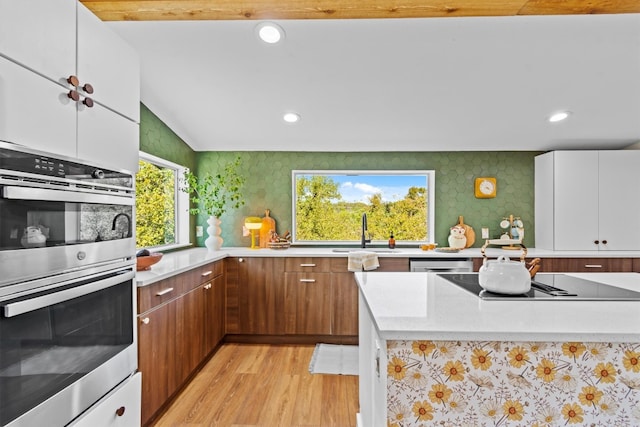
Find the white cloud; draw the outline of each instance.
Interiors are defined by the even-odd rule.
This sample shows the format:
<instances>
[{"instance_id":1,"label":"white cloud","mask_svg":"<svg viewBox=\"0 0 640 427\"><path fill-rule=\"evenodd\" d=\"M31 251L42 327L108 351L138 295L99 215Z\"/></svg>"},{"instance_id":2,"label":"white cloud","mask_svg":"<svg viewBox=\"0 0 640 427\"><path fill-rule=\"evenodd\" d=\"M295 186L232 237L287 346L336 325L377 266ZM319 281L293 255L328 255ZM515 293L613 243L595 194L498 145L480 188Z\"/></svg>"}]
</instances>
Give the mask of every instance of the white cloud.
<instances>
[{"instance_id":1,"label":"white cloud","mask_svg":"<svg viewBox=\"0 0 640 427\"><path fill-rule=\"evenodd\" d=\"M373 194L380 193L383 191L379 188L368 184L362 183L357 183L353 186L357 189L367 194Z\"/></svg>"}]
</instances>

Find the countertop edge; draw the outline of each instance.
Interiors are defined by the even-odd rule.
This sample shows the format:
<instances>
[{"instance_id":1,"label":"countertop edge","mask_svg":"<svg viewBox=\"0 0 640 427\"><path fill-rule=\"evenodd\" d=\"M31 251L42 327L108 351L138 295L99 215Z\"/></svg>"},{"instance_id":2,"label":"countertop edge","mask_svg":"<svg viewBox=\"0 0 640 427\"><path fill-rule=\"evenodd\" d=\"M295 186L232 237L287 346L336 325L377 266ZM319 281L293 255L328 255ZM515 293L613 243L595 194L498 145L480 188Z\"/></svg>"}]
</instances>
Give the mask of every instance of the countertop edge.
<instances>
[{"instance_id":1,"label":"countertop edge","mask_svg":"<svg viewBox=\"0 0 640 427\"><path fill-rule=\"evenodd\" d=\"M156 282L187 271L205 264L229 257L328 257L343 258L348 256L348 252L334 252L333 248L321 247L293 247L284 250L264 249L252 249L244 247L233 247L223 248L219 251L211 252L202 247L198 247L166 253L160 262L152 266L150 270L136 272L136 282L138 287L146 286ZM483 258L480 248L468 248L456 253L449 253L430 251L424 251L418 248L405 248L401 247L389 252L375 252L381 258L411 258L456 259ZM617 252L593 251L558 251L538 250L534 248L528 250L527 257L570 258L578 257L583 258L640 258L640 251ZM492 258L503 255L515 258L520 256L520 251L505 250L498 247L489 247L487 251L487 256ZM346 248L353 251L366 250L388 250L383 248Z\"/></svg>"}]
</instances>

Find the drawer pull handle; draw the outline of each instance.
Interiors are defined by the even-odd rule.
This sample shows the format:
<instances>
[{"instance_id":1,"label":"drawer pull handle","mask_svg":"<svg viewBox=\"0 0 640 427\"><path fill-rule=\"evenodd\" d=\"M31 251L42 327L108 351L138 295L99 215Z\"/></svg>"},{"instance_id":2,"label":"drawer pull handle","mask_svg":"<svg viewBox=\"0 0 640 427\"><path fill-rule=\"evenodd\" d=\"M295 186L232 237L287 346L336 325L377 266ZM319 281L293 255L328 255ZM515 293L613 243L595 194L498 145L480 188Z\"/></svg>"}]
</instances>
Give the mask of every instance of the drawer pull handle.
<instances>
[{"instance_id":1,"label":"drawer pull handle","mask_svg":"<svg viewBox=\"0 0 640 427\"><path fill-rule=\"evenodd\" d=\"M314 283L317 281L314 279L300 279L300 282L307 283Z\"/></svg>"},{"instance_id":2,"label":"drawer pull handle","mask_svg":"<svg viewBox=\"0 0 640 427\"><path fill-rule=\"evenodd\" d=\"M147 324L149 324L150 320L148 317L144 317L146 318L141 319L141 322L146 325Z\"/></svg>"},{"instance_id":3,"label":"drawer pull handle","mask_svg":"<svg viewBox=\"0 0 640 427\"><path fill-rule=\"evenodd\" d=\"M171 292L175 289L173 288L168 288L156 293L156 296L162 296Z\"/></svg>"},{"instance_id":4,"label":"drawer pull handle","mask_svg":"<svg viewBox=\"0 0 640 427\"><path fill-rule=\"evenodd\" d=\"M208 283L204 285L204 289L207 290L211 289L212 288L212 284L210 283Z\"/></svg>"},{"instance_id":5,"label":"drawer pull handle","mask_svg":"<svg viewBox=\"0 0 640 427\"><path fill-rule=\"evenodd\" d=\"M200 275L203 277L208 276L212 274L212 271L207 271L205 272L204 272Z\"/></svg>"},{"instance_id":6,"label":"drawer pull handle","mask_svg":"<svg viewBox=\"0 0 640 427\"><path fill-rule=\"evenodd\" d=\"M594 264L587 264L586 263L585 268L602 268L602 265Z\"/></svg>"},{"instance_id":7,"label":"drawer pull handle","mask_svg":"<svg viewBox=\"0 0 640 427\"><path fill-rule=\"evenodd\" d=\"M124 415L125 411L125 407L123 406L122 406L116 410L116 415L120 417Z\"/></svg>"},{"instance_id":8,"label":"drawer pull handle","mask_svg":"<svg viewBox=\"0 0 640 427\"><path fill-rule=\"evenodd\" d=\"M300 263L300 267L314 267L317 265L314 263L303 264L305 263L301 264Z\"/></svg>"}]
</instances>

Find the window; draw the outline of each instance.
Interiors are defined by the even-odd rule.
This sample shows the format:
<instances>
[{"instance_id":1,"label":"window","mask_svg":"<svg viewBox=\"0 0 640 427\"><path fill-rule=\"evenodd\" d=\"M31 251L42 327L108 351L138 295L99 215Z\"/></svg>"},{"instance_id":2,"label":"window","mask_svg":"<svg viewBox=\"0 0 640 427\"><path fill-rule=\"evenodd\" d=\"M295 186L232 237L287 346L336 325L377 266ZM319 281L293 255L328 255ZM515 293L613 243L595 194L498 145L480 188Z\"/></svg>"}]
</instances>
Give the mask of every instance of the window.
<instances>
[{"instance_id":1,"label":"window","mask_svg":"<svg viewBox=\"0 0 640 427\"><path fill-rule=\"evenodd\" d=\"M179 190L179 180L187 168L140 151L139 170L136 176L136 248L168 249L189 244L189 229L188 196L185 192Z\"/></svg>"},{"instance_id":2,"label":"window","mask_svg":"<svg viewBox=\"0 0 640 427\"><path fill-rule=\"evenodd\" d=\"M293 215L293 242L299 244L350 244L359 243L361 239L363 214L367 214L367 237L374 243L386 243L392 232L397 243L433 242L434 216L435 171L317 171L293 170L292 175Z\"/></svg>"}]
</instances>

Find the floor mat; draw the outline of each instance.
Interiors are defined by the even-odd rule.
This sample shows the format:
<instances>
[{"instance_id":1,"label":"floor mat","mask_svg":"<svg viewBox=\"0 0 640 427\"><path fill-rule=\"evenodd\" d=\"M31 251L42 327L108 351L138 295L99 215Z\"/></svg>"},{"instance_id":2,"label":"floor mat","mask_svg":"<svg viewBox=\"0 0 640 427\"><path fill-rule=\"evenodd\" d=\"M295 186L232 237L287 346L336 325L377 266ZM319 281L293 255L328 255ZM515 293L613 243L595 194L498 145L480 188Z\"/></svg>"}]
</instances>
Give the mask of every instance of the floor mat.
<instances>
[{"instance_id":1,"label":"floor mat","mask_svg":"<svg viewBox=\"0 0 640 427\"><path fill-rule=\"evenodd\" d=\"M309 369L310 373L315 374L328 374L351 375L358 375L358 346L348 345L317 344L310 362Z\"/></svg>"}]
</instances>

